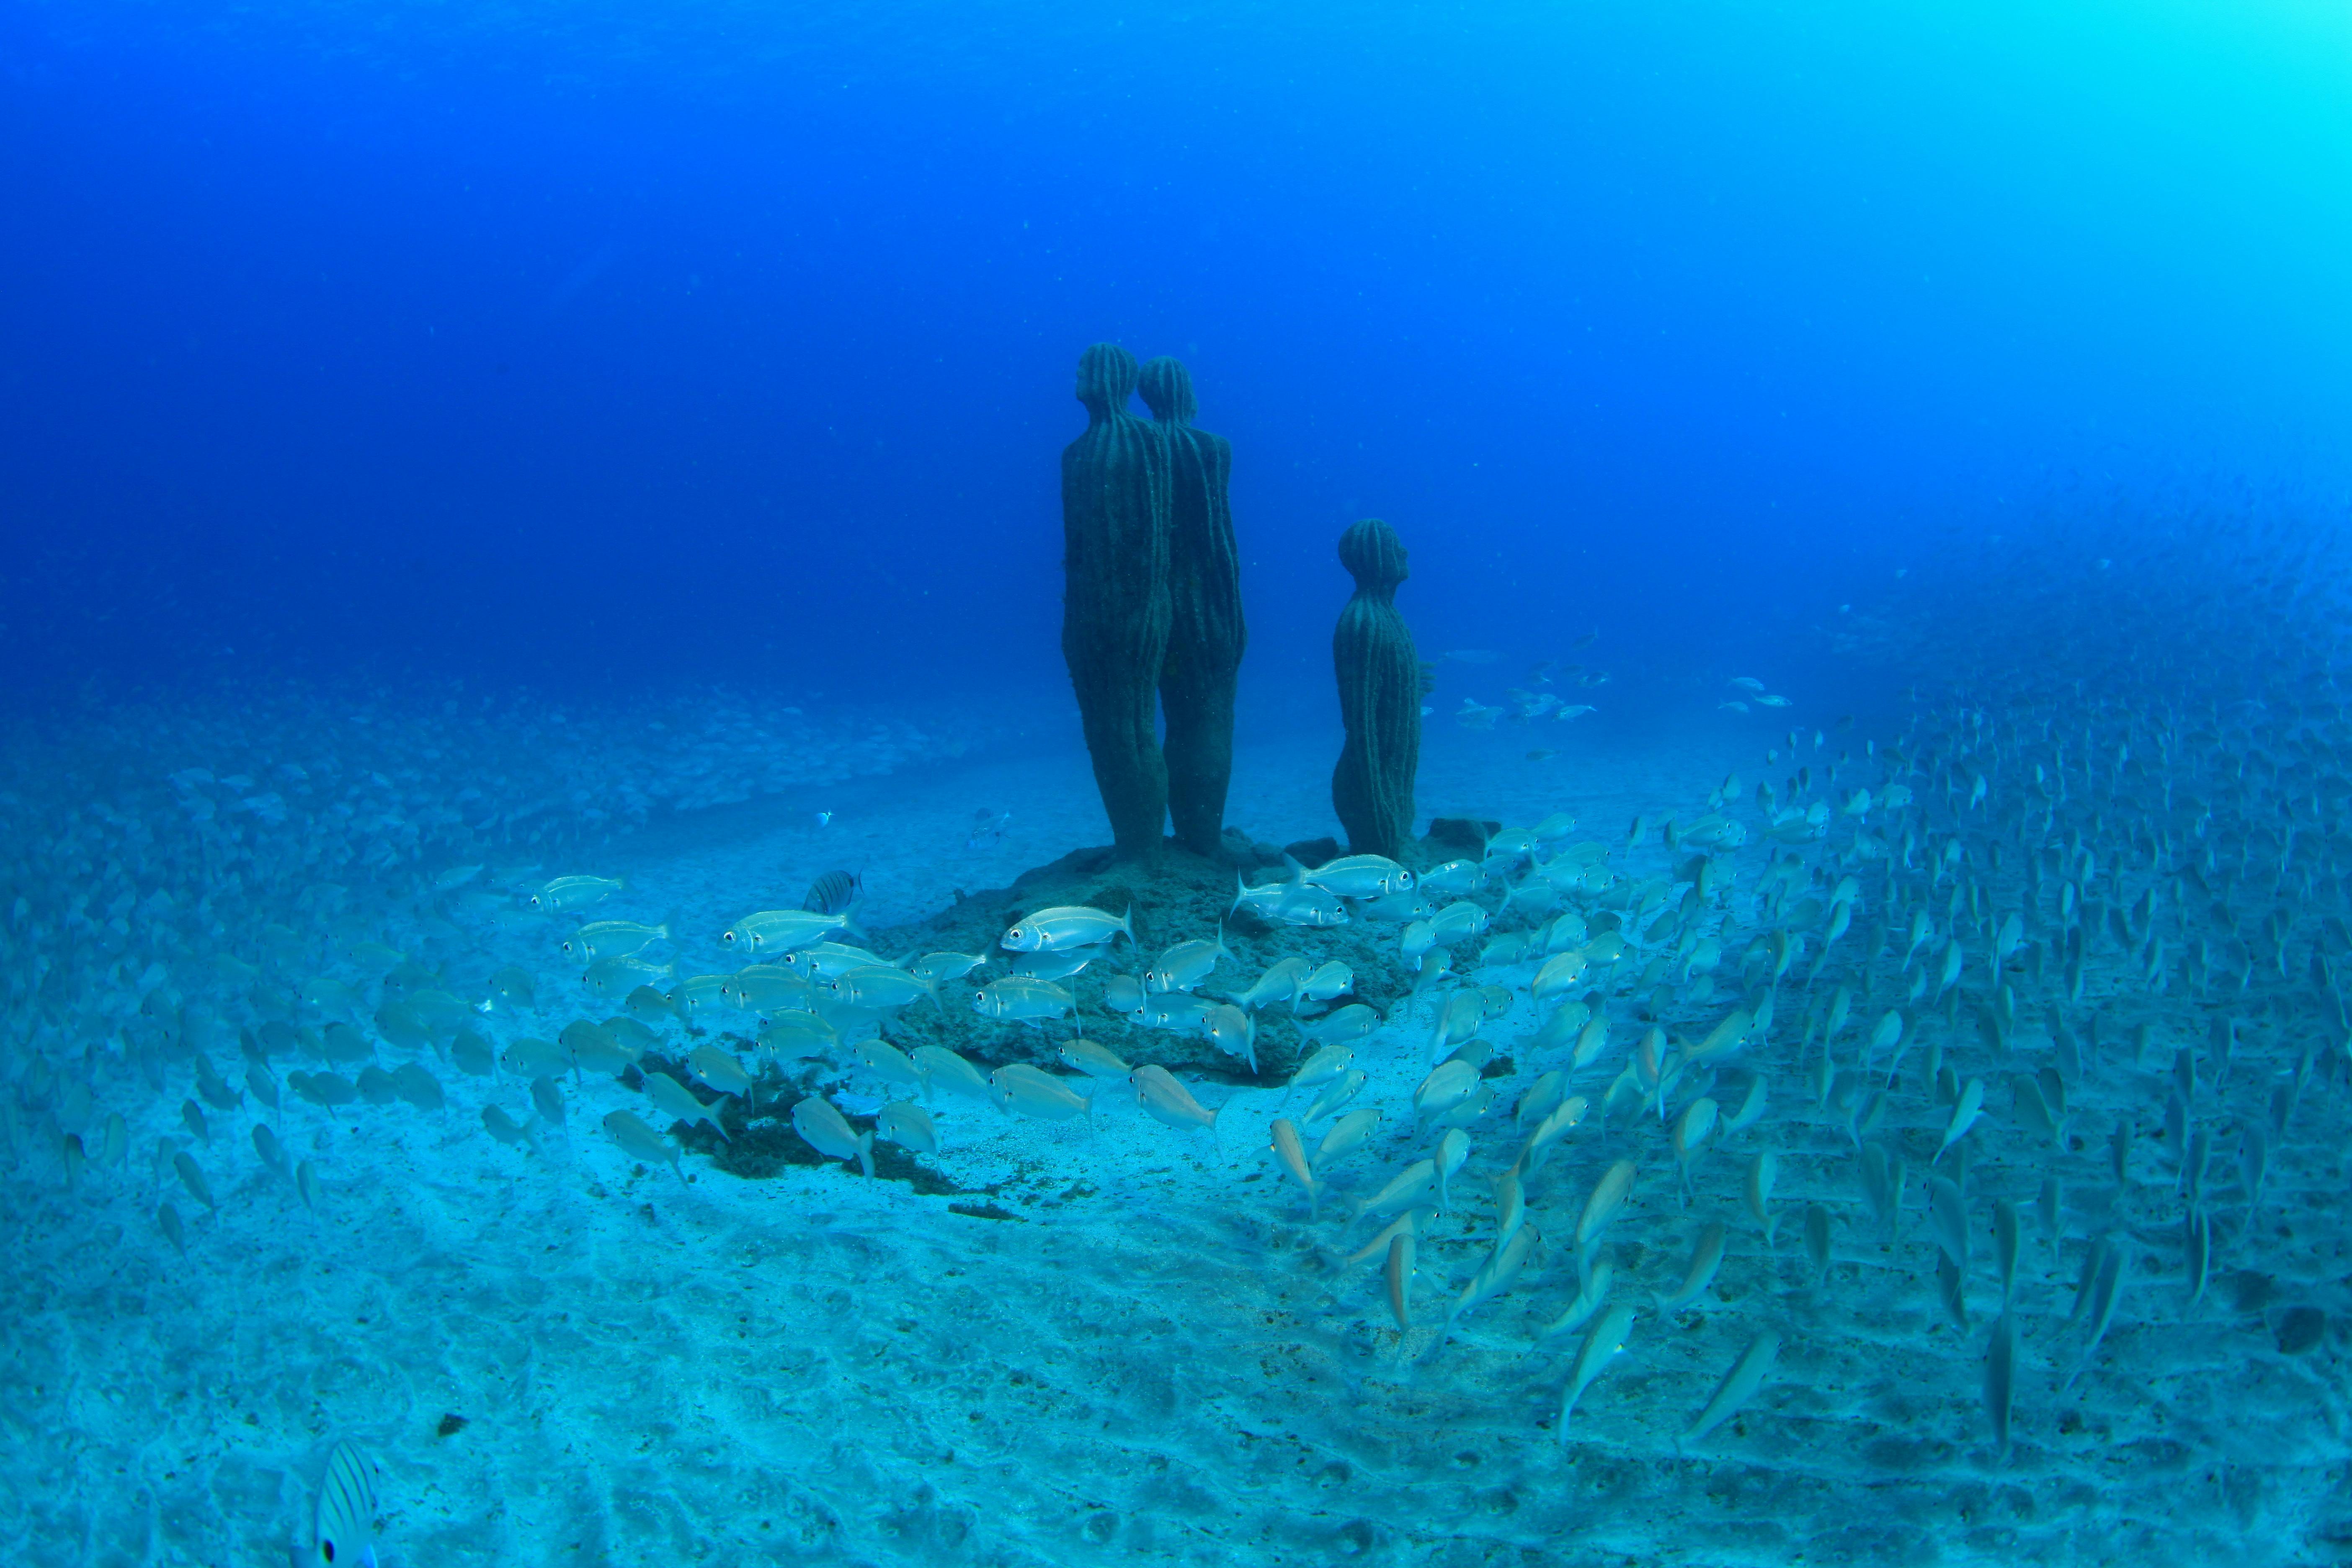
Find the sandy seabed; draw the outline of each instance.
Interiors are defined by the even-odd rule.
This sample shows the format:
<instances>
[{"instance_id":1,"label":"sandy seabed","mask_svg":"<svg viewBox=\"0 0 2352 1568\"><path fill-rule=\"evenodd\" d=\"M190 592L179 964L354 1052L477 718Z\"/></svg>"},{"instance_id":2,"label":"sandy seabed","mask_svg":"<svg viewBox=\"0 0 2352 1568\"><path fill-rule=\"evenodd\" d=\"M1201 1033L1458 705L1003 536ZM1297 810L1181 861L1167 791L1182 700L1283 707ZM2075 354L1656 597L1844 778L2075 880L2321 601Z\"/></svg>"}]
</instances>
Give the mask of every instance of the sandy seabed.
<instances>
[{"instance_id":1,"label":"sandy seabed","mask_svg":"<svg viewBox=\"0 0 2352 1568\"><path fill-rule=\"evenodd\" d=\"M2067 1321L2082 1242L2026 1244L2017 1447L1997 1455L1980 1405L1984 1338L2000 1287L1980 1267L1972 1336L1945 1324L1922 1217L1885 1245L1862 1215L1845 1128L1778 1069L1769 1118L1716 1152L1685 1207L1656 1128L1580 1131L1529 1184L1530 1223L1562 1239L1599 1172L1630 1154L1647 1174L1617 1231L1619 1294L1641 1312L1625 1356L1585 1394L1564 1445L1555 1417L1579 1334L1539 1340L1577 1289L1570 1247L1549 1240L1512 1292L1444 1326L1493 1230L1487 1183L1517 1147L1506 1109L1477 1129L1456 1208L1424 1244L1413 1331L1392 1325L1375 1263L1340 1264L1377 1227L1345 1217L1358 1198L1417 1153L1409 1097L1429 1062L1425 1000L1359 1047L1388 1127L1341 1171L1318 1220L1265 1151L1282 1092L1204 1086L1220 1133L1180 1133L1108 1094L1093 1125L1013 1121L967 1100L935 1105L943 1149L923 1162L986 1207L828 1163L755 1181L640 1165L606 1141L598 1121L643 1099L613 1080L570 1087L567 1120L522 1150L485 1135L482 1105L528 1112L520 1085L440 1072L450 1103L216 1111L208 1144L186 1136L169 1090L100 1085L133 1111L130 1158L68 1189L51 1155L28 1148L9 1178L0 1310L0 1556L23 1564L283 1563L331 1442L354 1438L381 1466L382 1555L392 1564L1318 1563L1448 1563L2323 1561L2347 1460L2339 1363L2273 1349L2277 1308L2342 1273L2337 1170L2309 1131L2272 1173L2279 1211L2306 1234L2188 1308L2175 1280L2141 1286L2083 1380L2062 1391L2083 1335ZM646 920L681 912L680 973L733 968L715 933L837 865L862 871L877 934L1106 835L1082 754L959 761L657 823L586 863L530 870L626 875L631 890L595 912ZM1528 761L1517 737L1433 731L1421 805L1525 823L1564 808L1612 845L1634 813L1696 815L1708 789L1769 742L1729 730L1703 743ZM1276 843L1328 832L1329 736L1244 746L1229 819ZM579 994L545 930L478 928L446 960L453 975L519 963L540 975L539 1009L498 1019L501 1039L614 1010ZM1766 1324L1785 1336L1776 1372L1739 1417L1684 1454L1675 1442L1739 1350ZM1698 1309L1657 1317L1703 1222L1720 1219L1732 1237L1718 1284ZM1770 1241L1740 1208L1738 1170L1766 1139L1781 1152L1778 1235ZM252 1152L256 1119L320 1174L316 1212ZM1809 1279L1796 1217L1813 1200L1842 1216L1830 1279ZM205 1165L218 1209L202 1210L147 1155L168 1134ZM418 903L370 911L394 948L433 947ZM2030 1136L2001 1116L1987 1128L1981 1181ZM153 1223L165 1196L191 1216L183 1257ZM1150 1037L1089 1023L1114 1049L1150 1060ZM967 846L978 813L1011 812L1000 837ZM2084 1092L2082 1124L2104 1130L2099 1095ZM1529 1033L1525 998L1496 1036Z\"/></svg>"}]
</instances>

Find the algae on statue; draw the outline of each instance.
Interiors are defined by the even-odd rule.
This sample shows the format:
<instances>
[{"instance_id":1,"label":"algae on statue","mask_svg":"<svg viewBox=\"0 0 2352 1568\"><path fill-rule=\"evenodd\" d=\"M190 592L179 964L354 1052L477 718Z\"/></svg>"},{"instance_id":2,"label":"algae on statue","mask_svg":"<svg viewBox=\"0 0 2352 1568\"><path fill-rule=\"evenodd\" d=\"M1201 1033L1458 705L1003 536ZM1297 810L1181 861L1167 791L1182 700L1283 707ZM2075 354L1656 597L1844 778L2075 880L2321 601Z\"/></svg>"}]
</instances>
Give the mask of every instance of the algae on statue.
<instances>
[{"instance_id":1,"label":"algae on statue","mask_svg":"<svg viewBox=\"0 0 2352 1568\"><path fill-rule=\"evenodd\" d=\"M1097 782L1119 850L1147 859L1160 847L1167 816L1168 781L1158 735L1157 694L1171 626L1168 447L1154 424L1125 411L1139 374L1134 356L1117 345L1098 342L1084 352L1079 362L1076 394L1089 414L1088 428L1062 454L1066 589L1063 644Z\"/></svg>"},{"instance_id":2,"label":"algae on statue","mask_svg":"<svg viewBox=\"0 0 2352 1568\"><path fill-rule=\"evenodd\" d=\"M1391 527L1378 520L1365 520L1347 529L1339 543L1339 559L1357 582L1357 590L1340 615L1332 647L1347 741L1333 776L1333 803L1354 852L1398 856L1412 841L1413 795L1421 729L1422 676L1412 636L1393 602L1396 588L1407 576L1406 552Z\"/></svg>"},{"instance_id":3,"label":"algae on statue","mask_svg":"<svg viewBox=\"0 0 2352 1568\"><path fill-rule=\"evenodd\" d=\"M1159 684L1165 727L1164 752L1170 814L1177 839L1199 854L1218 853L1232 770L1234 696L1245 637L1239 583L1239 563L1230 507L1231 444L1190 424L1198 407L1188 370L1180 361L1162 355L1142 366L1139 393L1157 420L1168 450L1171 496L1169 585L1171 616L1166 656Z\"/></svg>"}]
</instances>

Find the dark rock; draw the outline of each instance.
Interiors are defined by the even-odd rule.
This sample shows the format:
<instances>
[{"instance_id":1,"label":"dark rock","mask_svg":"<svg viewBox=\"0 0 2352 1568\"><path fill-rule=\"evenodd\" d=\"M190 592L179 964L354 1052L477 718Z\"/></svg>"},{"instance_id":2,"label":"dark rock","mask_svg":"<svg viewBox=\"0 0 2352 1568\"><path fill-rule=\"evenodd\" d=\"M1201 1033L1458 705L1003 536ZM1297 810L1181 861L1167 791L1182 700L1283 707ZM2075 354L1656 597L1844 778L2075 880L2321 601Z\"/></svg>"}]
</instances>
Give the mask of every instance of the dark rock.
<instances>
[{"instance_id":1,"label":"dark rock","mask_svg":"<svg viewBox=\"0 0 2352 1568\"><path fill-rule=\"evenodd\" d=\"M1213 1084L1259 1088L1280 1084L1311 1049L1285 1008L1259 1014L1258 1077L1202 1037L1150 1030L1108 1014L1102 1005L1105 984L1114 974L1138 975L1152 958L1178 941L1214 935L1222 923L1233 954L1203 986L1204 993L1242 988L1274 963L1294 954L1350 964L1358 998L1385 1009L1409 990L1414 976L1399 957L1392 927L1369 921L1326 928L1269 926L1233 913L1235 869L1224 857L1199 857L1171 839L1150 866L1122 858L1108 846L1079 850L1025 872L1009 888L974 891L962 902L913 925L873 931L876 949L895 953L947 951L1003 954L998 943L1004 929L1034 909L1086 904L1118 914L1131 910L1136 945L1118 942L1110 957L1060 983L1076 997L1085 1031L1132 1063L1151 1062ZM1015 1060L1062 1071L1054 1053L1074 1033L1070 1020L1039 1024L1001 1022L981 1017L960 989L940 1011L925 1005L905 1009L884 1022L884 1035L902 1050L933 1043L956 1050L986 1071ZM993 965L970 977L975 986L1004 970Z\"/></svg>"},{"instance_id":2,"label":"dark rock","mask_svg":"<svg viewBox=\"0 0 2352 1568\"><path fill-rule=\"evenodd\" d=\"M1286 847L1282 852L1310 868L1321 866L1341 856L1341 847L1335 838L1325 837L1297 841Z\"/></svg>"},{"instance_id":3,"label":"dark rock","mask_svg":"<svg viewBox=\"0 0 2352 1568\"><path fill-rule=\"evenodd\" d=\"M1147 860L1159 851L1166 819L1168 784L1158 732L1158 690L1171 629L1169 446L1155 425L1125 411L1139 374L1133 356L1115 344L1098 343L1084 352L1078 365L1076 395L1089 415L1088 429L1065 449L1062 461L1066 585L1063 646L1097 785L1120 853Z\"/></svg>"},{"instance_id":4,"label":"dark rock","mask_svg":"<svg viewBox=\"0 0 2352 1568\"><path fill-rule=\"evenodd\" d=\"M1431 856L1460 857L1475 858L1483 856L1487 843L1503 825L1498 821L1462 817L1435 817L1431 822L1423 841Z\"/></svg>"},{"instance_id":5,"label":"dark rock","mask_svg":"<svg viewBox=\"0 0 2352 1568\"><path fill-rule=\"evenodd\" d=\"M1171 616L1165 660L1160 675L1169 814L1176 837L1197 854L1216 854L1231 776L1234 693L1246 637L1239 585L1239 564L1230 506L1231 445L1223 438L1190 425L1197 406L1188 370L1176 359L1160 356L1142 366L1139 389L1165 445L1169 484L1169 593Z\"/></svg>"},{"instance_id":6,"label":"dark rock","mask_svg":"<svg viewBox=\"0 0 2352 1568\"><path fill-rule=\"evenodd\" d=\"M1357 582L1357 591L1342 612L1334 637L1334 662L1347 740L1333 777L1333 802L1354 852L1398 856L1411 841L1421 723L1421 671L1410 632L1394 605L1395 589L1407 576L1406 552L1391 527L1377 519L1351 525L1340 540L1339 559Z\"/></svg>"}]
</instances>

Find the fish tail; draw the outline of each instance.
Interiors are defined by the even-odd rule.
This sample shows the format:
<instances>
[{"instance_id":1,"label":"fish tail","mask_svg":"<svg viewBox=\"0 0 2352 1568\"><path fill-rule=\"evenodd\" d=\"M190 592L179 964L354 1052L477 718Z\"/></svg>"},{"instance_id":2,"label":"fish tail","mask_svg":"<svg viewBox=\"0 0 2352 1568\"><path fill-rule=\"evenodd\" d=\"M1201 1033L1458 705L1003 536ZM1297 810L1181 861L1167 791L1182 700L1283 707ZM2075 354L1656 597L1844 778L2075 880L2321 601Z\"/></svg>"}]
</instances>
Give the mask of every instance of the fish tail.
<instances>
[{"instance_id":1,"label":"fish tail","mask_svg":"<svg viewBox=\"0 0 2352 1568\"><path fill-rule=\"evenodd\" d=\"M858 1134L857 1155L865 1176L870 1180L876 1174L872 1152L873 1136L871 1131Z\"/></svg>"}]
</instances>

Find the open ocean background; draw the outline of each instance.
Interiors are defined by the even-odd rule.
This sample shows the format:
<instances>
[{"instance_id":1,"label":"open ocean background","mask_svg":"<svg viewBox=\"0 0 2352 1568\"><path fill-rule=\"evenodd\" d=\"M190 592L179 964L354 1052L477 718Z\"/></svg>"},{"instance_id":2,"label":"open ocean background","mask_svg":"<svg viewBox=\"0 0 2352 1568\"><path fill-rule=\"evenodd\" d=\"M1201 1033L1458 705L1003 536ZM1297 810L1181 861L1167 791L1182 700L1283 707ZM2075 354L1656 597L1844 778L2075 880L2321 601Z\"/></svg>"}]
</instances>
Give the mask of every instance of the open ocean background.
<instances>
[{"instance_id":1,"label":"open ocean background","mask_svg":"<svg viewBox=\"0 0 2352 1568\"><path fill-rule=\"evenodd\" d=\"M2340 819L2352 501L2352 14L2323 4L1053 4L0 0L0 1160L13 1276L0 1293L0 1555L28 1563L275 1563L304 1542L331 1443L350 1436L380 1465L385 1563L2343 1561L2352 1541L2336 963L2352 949ZM2018 1470L1983 1450L1978 1391L1990 1307L1908 1375L1946 1403L1832 1413L1831 1363L1789 1351L1829 1426L1755 1458L1743 1480L1682 1465L1673 1426L1602 1426L1620 1468L1569 1482L1517 1453L1519 1373L1225 1383L1265 1287L1302 1314L1287 1211L1241 1246L1210 1156L1154 1165L1156 1125L1106 1111L1099 1144L1044 1122L944 1135L945 1194L987 1192L1029 1226L980 1224L791 1164L772 1181L713 1174L689 1139L690 1188L616 1156L597 1130L613 1087L565 1087L571 1131L541 1103L528 1154L491 1141L444 1026L416 1058L446 1084L446 1125L391 1102L296 1133L286 1171L255 1157L248 1060L274 1085L350 996L352 1019L418 995L456 997L492 1044L555 1035L577 1009L569 930L529 899L549 878L625 875L632 892L596 914L673 923L678 980L741 962L716 933L823 874L861 877L869 929L945 930L966 897L1108 837L1080 744L1060 630L1059 454L1085 420L1071 372L1089 343L1191 366L1201 424L1234 444L1233 504L1249 632L1229 822L1267 848L1333 833L1340 531L1386 519L1412 553L1398 600L1433 663L1421 803L1439 814L1530 826L1556 810L1680 891L1691 867L1655 836L1676 815L1748 811L1738 898L1797 837L1769 839L1782 805L1838 804L1822 890L1857 869L1881 963L1850 976L1875 1016L1916 968L1908 910L1981 980L2000 910L2025 910L2034 984L2064 964L2134 1000L2107 1017L2146 1081L2069 1073L2086 1131L2067 1190L2093 1182L2113 1114L2140 1119L2192 1211L2147 1217L2133 1268L2179 1268L2200 1203L2162 1121L2171 1037L2211 1037L2210 979L2260 1000L2223 1030L2271 1079L2192 1079L2219 1150L2271 1125L2277 1185L2241 1152L2234 1307L2147 1347L2127 1377L2184 1381L2103 1458L2064 1449L2063 1377L2119 1200L2084 1212L2048 1260L2055 1352ZM1798 1088L1825 994L1780 992L1774 1111L1836 1136L1790 1142L1783 1190L1851 1194L1857 1106ZM1948 1112L1934 1076L1910 1088L1915 1250L1884 1340L1928 1333L1927 1169ZM1722 979L1645 976L1620 1007L1704 1034L1693 1009L1756 1003L1725 906ZM899 1321L928 1341L904 1384L861 1373L851 1347ZM1426 1067L1423 988L1398 989L1403 1109ZM2267 1189L2298 1216L2297 1261L2261 1254L2252 1200ZM1296 1405L1306 1458L1235 1459ZM1920 859L1863 784L1916 789ZM848 1075L795 1086L864 1118L884 1102ZM1675 1421L1738 1344L1694 1342ZM1222 1153L1280 1184L1264 1152L1272 1101ZM1380 1290L1328 1334L1368 1365ZM1884 1343L1814 1325L1817 1353L1853 1369ZM755 1269L770 1341L722 1327ZM1608 1160L1580 1153L1551 1203L1575 1205ZM2035 1049L2086 1026L2074 980ZM173 1187L174 1153L208 1161L211 1197ZM1060 1368L989 1384L991 1353ZM1118 1214L1078 1217L1087 1182L1121 1193ZM1047 1310L1074 1269L1104 1294ZM1540 1320L1574 1297L1563 1249ZM1530 687L1591 711L1525 711Z\"/></svg>"},{"instance_id":2,"label":"open ocean background","mask_svg":"<svg viewBox=\"0 0 2352 1568\"><path fill-rule=\"evenodd\" d=\"M1418 549L1407 605L1424 647L1502 647L1534 659L1598 625L1605 659L1667 678L1716 658L1813 653L1812 627L1912 565L2082 515L2340 509L2346 493L2352 363L2352 35L2327 5L1580 6L211 5L11 4L0 16L10 244L0 251L0 488L14 538L0 607L15 692L281 675L525 681L572 699L718 677L797 690L1023 700L1059 685L1056 451L1083 424L1067 389L1076 350L1100 338L1189 361L1208 426L1233 438L1253 643L1244 688L1262 723L1322 712L1337 531L1360 515L1387 516Z\"/></svg>"}]
</instances>

